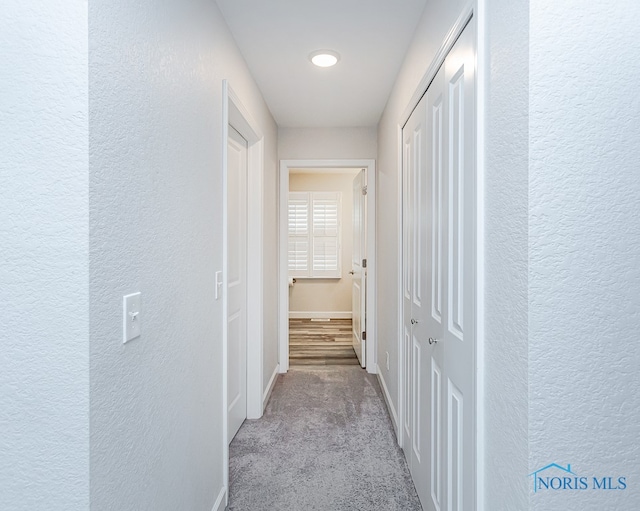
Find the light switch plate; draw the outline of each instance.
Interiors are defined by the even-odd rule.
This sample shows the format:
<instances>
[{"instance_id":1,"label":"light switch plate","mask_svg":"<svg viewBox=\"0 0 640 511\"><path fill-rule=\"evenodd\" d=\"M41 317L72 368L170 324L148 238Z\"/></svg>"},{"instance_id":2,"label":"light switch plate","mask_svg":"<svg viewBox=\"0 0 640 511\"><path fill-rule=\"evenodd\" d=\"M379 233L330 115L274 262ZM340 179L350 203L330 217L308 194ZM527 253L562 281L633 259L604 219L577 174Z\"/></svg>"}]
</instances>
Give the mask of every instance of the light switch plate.
<instances>
[{"instance_id":1,"label":"light switch plate","mask_svg":"<svg viewBox=\"0 0 640 511\"><path fill-rule=\"evenodd\" d=\"M123 344L141 335L141 293L139 292L123 296Z\"/></svg>"}]
</instances>

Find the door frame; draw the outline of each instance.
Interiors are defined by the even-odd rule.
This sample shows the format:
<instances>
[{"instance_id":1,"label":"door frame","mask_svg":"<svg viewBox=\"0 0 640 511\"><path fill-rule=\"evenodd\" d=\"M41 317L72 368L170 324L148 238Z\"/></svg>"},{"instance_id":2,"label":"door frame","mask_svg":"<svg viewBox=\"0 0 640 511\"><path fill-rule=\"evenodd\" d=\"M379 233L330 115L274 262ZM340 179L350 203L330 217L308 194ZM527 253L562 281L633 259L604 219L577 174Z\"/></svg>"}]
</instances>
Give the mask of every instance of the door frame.
<instances>
[{"instance_id":1,"label":"door frame","mask_svg":"<svg viewBox=\"0 0 640 511\"><path fill-rule=\"evenodd\" d=\"M259 419L263 413L263 258L263 240L264 136L258 125L229 84L228 80L222 80L222 137L223 251L222 290L223 325L222 373L223 389L222 423L223 429L223 468L225 491L225 501L228 502L229 475L228 386L228 336L227 325L228 303L227 289L228 277L228 214L227 210L228 176L228 126L232 125L248 143L247 154L247 266L246 271L247 291L247 419Z\"/></svg>"},{"instance_id":2,"label":"door frame","mask_svg":"<svg viewBox=\"0 0 640 511\"><path fill-rule=\"evenodd\" d=\"M476 72L475 95L476 99L475 140L476 193L475 258L475 355L476 359L474 379L476 403L474 413L476 478L474 482L476 495L475 510L480 511L484 510L484 489L483 468L485 456L484 402L484 374L483 363L485 338L484 333L484 176L485 169L483 140L484 134L484 80L483 67L486 49L483 12L484 8L484 0L473 0L465 6L442 42L431 63L420 81L398 121L397 128L397 160L398 170L397 193L397 254L398 260L397 277L397 372L398 400L396 437L400 447L404 448L402 425L407 412L404 408L404 375L403 318L404 306L402 297L403 281L403 148L403 129L456 42L468 24L475 21L476 25Z\"/></svg>"},{"instance_id":3,"label":"door frame","mask_svg":"<svg viewBox=\"0 0 640 511\"><path fill-rule=\"evenodd\" d=\"M278 311L279 351L278 356L280 373L286 373L289 368L289 312L288 257L288 214L289 170L294 169L315 169L362 168L366 170L367 180L367 286L366 293L367 337L366 366L367 372L375 374L377 357L376 318L375 312L376 308L376 172L374 159L312 159L307 160L280 160L278 204L278 266L279 298Z\"/></svg>"}]
</instances>

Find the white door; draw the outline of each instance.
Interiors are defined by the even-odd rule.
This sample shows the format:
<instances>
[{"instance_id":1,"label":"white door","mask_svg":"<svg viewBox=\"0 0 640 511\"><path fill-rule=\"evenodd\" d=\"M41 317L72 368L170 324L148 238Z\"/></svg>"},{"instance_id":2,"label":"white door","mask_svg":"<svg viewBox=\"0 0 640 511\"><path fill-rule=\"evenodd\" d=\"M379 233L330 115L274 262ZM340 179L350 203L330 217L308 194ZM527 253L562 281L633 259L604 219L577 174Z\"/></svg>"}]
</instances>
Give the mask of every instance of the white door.
<instances>
[{"instance_id":1,"label":"white door","mask_svg":"<svg viewBox=\"0 0 640 511\"><path fill-rule=\"evenodd\" d=\"M405 268L404 300L405 360L404 386L408 419L405 423L404 449L424 510L475 510L475 211L475 154L474 131L475 120L474 27L469 25L456 43L403 131L405 167L405 227L403 235L406 254L403 260Z\"/></svg>"},{"instance_id":2,"label":"white door","mask_svg":"<svg viewBox=\"0 0 640 511\"><path fill-rule=\"evenodd\" d=\"M424 364L429 355L429 347L424 334L428 303L425 277L427 273L426 247L428 222L424 210L427 200L425 189L427 183L425 146L427 138L426 114L427 94L419 103L403 130L403 195L404 205L403 218L404 226L403 235L404 241L403 254L404 276L403 280L404 328L403 354L405 377L405 394L404 449L416 488L423 503L426 497L426 485L421 483L427 480L429 463L428 446L425 442L425 429L429 427L425 414L429 386L424 368Z\"/></svg>"},{"instance_id":3,"label":"white door","mask_svg":"<svg viewBox=\"0 0 640 511\"><path fill-rule=\"evenodd\" d=\"M352 261L352 331L353 347L361 365L364 369L366 362L366 257L366 172L363 168L355 178L353 182L353 238Z\"/></svg>"},{"instance_id":4,"label":"white door","mask_svg":"<svg viewBox=\"0 0 640 511\"><path fill-rule=\"evenodd\" d=\"M228 440L231 441L247 416L247 340L246 319L247 299L246 292L247 256L247 141L233 128L229 126L228 147L227 189L228 255L227 292L228 380Z\"/></svg>"}]
</instances>

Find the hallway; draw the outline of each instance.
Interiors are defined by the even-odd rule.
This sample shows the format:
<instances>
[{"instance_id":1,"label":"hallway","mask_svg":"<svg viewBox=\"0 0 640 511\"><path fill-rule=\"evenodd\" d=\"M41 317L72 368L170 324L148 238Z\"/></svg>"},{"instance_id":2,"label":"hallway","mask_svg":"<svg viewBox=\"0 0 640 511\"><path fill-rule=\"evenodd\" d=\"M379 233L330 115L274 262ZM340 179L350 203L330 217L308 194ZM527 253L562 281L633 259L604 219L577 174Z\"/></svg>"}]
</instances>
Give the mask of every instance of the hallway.
<instances>
[{"instance_id":1,"label":"hallway","mask_svg":"<svg viewBox=\"0 0 640 511\"><path fill-rule=\"evenodd\" d=\"M263 417L258 420L245 422L230 446L230 511L291 510L343 511L348 510L410 511L422 509L409 474L402 452L398 446L376 377L355 366L297 366L279 377Z\"/></svg>"},{"instance_id":2,"label":"hallway","mask_svg":"<svg viewBox=\"0 0 640 511\"><path fill-rule=\"evenodd\" d=\"M236 510L419 509L409 470L427 511L640 510L640 313L640 122L639 1L579 2L480 0L272 0L54 1L8 0L1 11L3 76L0 82L0 245L2 249L0 284L2 355L0 363L0 511L213 511ZM367 235L367 256L350 261L367 270L365 321L365 365L289 365L288 312L288 285L285 176L318 168L336 174L366 166ZM329 219L314 234L312 214L293 251L323 247L317 272L329 272L339 239ZM594 483L582 492L557 484L568 470L550 471L540 487L540 467L568 467ZM333 310L308 307L317 319L354 310L353 303ZM318 51L333 53L335 67L315 66ZM615 491L604 491L602 480L631 483ZM468 26L467 50L457 53ZM343 268L340 280L358 281Z\"/></svg>"}]
</instances>

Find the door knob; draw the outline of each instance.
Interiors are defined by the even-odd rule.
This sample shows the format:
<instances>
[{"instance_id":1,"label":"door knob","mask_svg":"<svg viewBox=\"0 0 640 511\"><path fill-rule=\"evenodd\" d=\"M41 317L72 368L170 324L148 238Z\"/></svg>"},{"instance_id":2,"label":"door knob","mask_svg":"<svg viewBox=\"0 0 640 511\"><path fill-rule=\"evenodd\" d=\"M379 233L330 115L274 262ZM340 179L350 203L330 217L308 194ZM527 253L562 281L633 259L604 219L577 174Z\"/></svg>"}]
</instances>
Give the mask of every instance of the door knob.
<instances>
[{"instance_id":1,"label":"door knob","mask_svg":"<svg viewBox=\"0 0 640 511\"><path fill-rule=\"evenodd\" d=\"M354 275L355 272L352 270L348 272L350 273L348 274Z\"/></svg>"},{"instance_id":2,"label":"door knob","mask_svg":"<svg viewBox=\"0 0 640 511\"><path fill-rule=\"evenodd\" d=\"M412 325L415 325L419 323L419 321L415 319L412 318L410 321Z\"/></svg>"},{"instance_id":3,"label":"door knob","mask_svg":"<svg viewBox=\"0 0 640 511\"><path fill-rule=\"evenodd\" d=\"M438 340L431 337L428 340L429 344L432 345L438 343Z\"/></svg>"}]
</instances>

